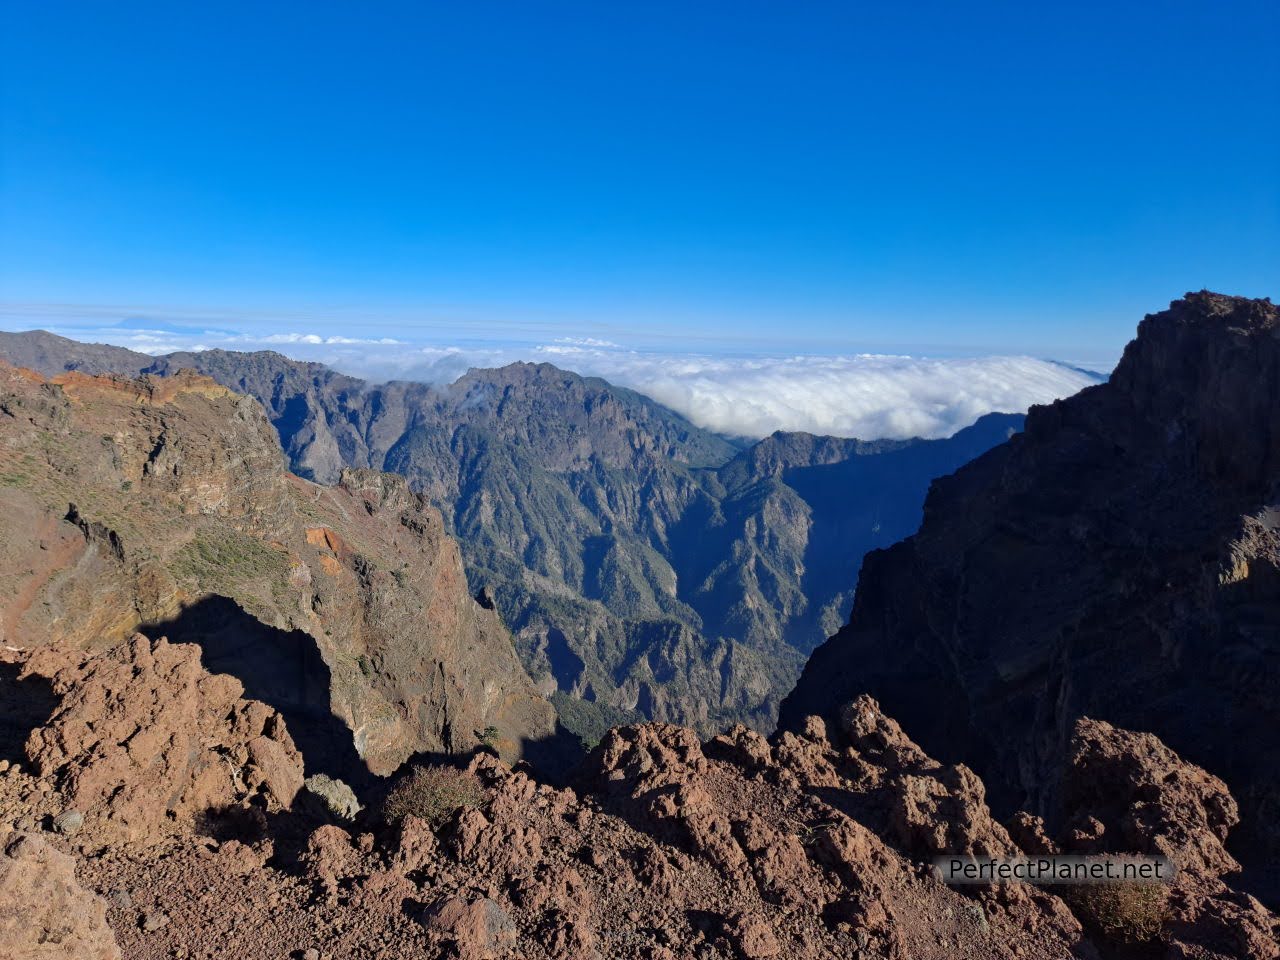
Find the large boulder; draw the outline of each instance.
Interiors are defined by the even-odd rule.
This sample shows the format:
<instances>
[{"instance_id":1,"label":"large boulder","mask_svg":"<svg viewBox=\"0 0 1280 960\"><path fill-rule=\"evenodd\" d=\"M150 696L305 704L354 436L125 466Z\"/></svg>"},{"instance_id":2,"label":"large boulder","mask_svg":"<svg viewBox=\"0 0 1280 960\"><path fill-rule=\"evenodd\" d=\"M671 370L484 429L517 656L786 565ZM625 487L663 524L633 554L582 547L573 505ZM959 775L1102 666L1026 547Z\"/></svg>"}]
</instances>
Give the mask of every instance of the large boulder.
<instances>
[{"instance_id":1,"label":"large boulder","mask_svg":"<svg viewBox=\"0 0 1280 960\"><path fill-rule=\"evenodd\" d=\"M1167 857L1176 870L1168 886L1159 925L1151 937L1166 944L1171 957L1273 960L1280 956L1280 920L1251 896L1227 884L1240 866L1226 848L1229 831L1238 823L1237 805L1222 780L1182 758L1153 735L1123 730L1105 722L1082 718L1075 723L1064 781L1064 822L1061 846L1066 853L1142 854ZM1108 890L1094 890L1085 903L1103 906L1113 916L1120 901L1106 899Z\"/></svg>"},{"instance_id":2,"label":"large boulder","mask_svg":"<svg viewBox=\"0 0 1280 960\"><path fill-rule=\"evenodd\" d=\"M303 784L302 760L279 714L259 701L242 699L243 687L234 677L208 673L201 665L199 647L152 640L140 634L102 655L70 663L52 672L53 689L63 699L47 724L32 731L25 749L39 774L55 781L68 807L86 814L83 829L97 842L126 842L152 840L200 814L253 803L272 811L289 807ZM27 664L28 671L48 667L59 654L43 650Z\"/></svg>"}]
</instances>

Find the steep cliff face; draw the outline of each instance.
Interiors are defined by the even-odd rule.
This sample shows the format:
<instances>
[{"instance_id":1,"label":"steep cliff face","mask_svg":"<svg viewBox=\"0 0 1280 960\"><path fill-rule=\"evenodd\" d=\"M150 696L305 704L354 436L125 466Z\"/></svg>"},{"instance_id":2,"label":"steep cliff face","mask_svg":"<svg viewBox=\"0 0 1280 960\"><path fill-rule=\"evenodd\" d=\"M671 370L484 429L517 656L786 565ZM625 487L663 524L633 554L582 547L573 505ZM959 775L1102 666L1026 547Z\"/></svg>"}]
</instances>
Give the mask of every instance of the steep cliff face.
<instances>
[{"instance_id":1,"label":"steep cliff face","mask_svg":"<svg viewBox=\"0 0 1280 960\"><path fill-rule=\"evenodd\" d=\"M349 778L390 772L417 751L463 751L485 736L511 757L554 734L554 711L535 692L497 615L471 598L460 555L439 514L397 478L368 471L344 471L335 487L321 487L288 474L274 431L256 401L194 374L134 380L69 373L52 379L2 365L0 379L0 575L11 588L0 602L0 641L11 647L64 646L99 652L138 631L198 645L206 668L238 677L248 696L274 706L300 734L298 744L312 767Z\"/></svg>"},{"instance_id":2,"label":"steep cliff face","mask_svg":"<svg viewBox=\"0 0 1280 960\"><path fill-rule=\"evenodd\" d=\"M1256 886L1280 892L1273 865L1280 861L1280 833L1273 819L1280 795L1280 487L1280 317L1271 302L1196 293L1145 319L1110 382L1029 414L1024 432L932 486L918 534L866 558L850 622L815 653L781 711L781 726L795 729L808 713L831 713L858 692L869 692L907 725L932 754L972 764L986 779L997 809L1026 804L1053 818L1056 784L1076 718L1082 714L1154 733L1189 760L1223 778L1241 802L1237 855Z\"/></svg>"}]
</instances>

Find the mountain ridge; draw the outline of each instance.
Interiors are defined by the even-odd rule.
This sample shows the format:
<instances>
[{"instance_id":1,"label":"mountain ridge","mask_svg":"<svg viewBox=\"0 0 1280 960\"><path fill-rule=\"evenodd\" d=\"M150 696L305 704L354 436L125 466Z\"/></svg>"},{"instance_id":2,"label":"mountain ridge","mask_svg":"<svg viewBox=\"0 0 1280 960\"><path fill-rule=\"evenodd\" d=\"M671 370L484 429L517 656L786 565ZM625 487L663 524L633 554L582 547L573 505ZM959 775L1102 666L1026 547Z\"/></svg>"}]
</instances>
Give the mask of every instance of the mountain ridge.
<instances>
[{"instance_id":1,"label":"mountain ridge","mask_svg":"<svg viewBox=\"0 0 1280 960\"><path fill-rule=\"evenodd\" d=\"M288 473L274 432L257 401L187 370L172 377L131 379L71 372L50 379L0 361L0 559L0 568L13 593L0 604L0 642L12 647L99 651L143 629L199 644L205 664L239 677L254 697L270 702L295 725L317 770L351 779L389 773L414 754L465 751L488 726L496 728L501 749L512 759L555 735L554 712L533 688L498 617L471 599L457 544L446 534L441 516L398 477L366 470L346 470L334 486L322 487Z\"/></svg>"},{"instance_id":2,"label":"mountain ridge","mask_svg":"<svg viewBox=\"0 0 1280 960\"><path fill-rule=\"evenodd\" d=\"M866 441L779 432L743 449L640 394L542 363L473 370L446 387L401 381L374 384L271 351L244 353L218 350L153 357L57 341L49 334L0 336L0 354L56 368L122 366L160 375L191 367L232 389L255 396L266 408L295 473L329 483L348 465L401 473L443 513L449 530L462 544L472 591L489 595L516 638L522 660L546 696L579 699L584 736L603 726L590 715L636 715L692 724L709 734L740 720L766 730L811 649L839 628L846 615L863 553L914 531L927 484L1021 427L1018 415L993 415L945 440Z\"/></svg>"}]
</instances>

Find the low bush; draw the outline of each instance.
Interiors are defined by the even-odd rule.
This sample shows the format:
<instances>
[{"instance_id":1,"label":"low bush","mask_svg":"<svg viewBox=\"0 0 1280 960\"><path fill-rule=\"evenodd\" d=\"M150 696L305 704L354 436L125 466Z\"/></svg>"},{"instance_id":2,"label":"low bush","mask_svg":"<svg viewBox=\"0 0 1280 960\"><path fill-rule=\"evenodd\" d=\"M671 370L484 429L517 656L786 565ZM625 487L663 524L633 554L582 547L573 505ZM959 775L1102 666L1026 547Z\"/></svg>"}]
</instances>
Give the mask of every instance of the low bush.
<instances>
[{"instance_id":1,"label":"low bush","mask_svg":"<svg viewBox=\"0 0 1280 960\"><path fill-rule=\"evenodd\" d=\"M433 829L439 828L458 808L479 806L484 801L484 787L475 775L450 766L415 766L393 786L383 805L383 817L389 823L396 823L411 815L426 821Z\"/></svg>"},{"instance_id":2,"label":"low bush","mask_svg":"<svg viewBox=\"0 0 1280 960\"><path fill-rule=\"evenodd\" d=\"M1148 943L1156 937L1168 916L1168 903L1169 888L1165 883L1151 882L1117 882L1083 885L1071 887L1065 898L1085 925L1094 929L1108 940L1118 944L1135 945Z\"/></svg>"}]
</instances>

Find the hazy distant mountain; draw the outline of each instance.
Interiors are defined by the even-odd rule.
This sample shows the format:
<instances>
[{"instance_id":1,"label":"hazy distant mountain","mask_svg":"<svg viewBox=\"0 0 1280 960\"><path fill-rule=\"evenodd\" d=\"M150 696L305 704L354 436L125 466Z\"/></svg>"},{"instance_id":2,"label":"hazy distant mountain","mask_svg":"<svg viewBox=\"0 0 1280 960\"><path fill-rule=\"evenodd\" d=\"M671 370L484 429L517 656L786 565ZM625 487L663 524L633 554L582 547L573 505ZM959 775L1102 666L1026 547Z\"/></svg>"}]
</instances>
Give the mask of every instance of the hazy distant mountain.
<instances>
[{"instance_id":1,"label":"hazy distant mountain","mask_svg":"<svg viewBox=\"0 0 1280 960\"><path fill-rule=\"evenodd\" d=\"M92 375L111 374L135 374L154 363L151 356L124 348L105 344L93 344L72 340L41 330L18 333L0 331L0 356L15 365L36 371L47 376L75 370Z\"/></svg>"},{"instance_id":2,"label":"hazy distant mountain","mask_svg":"<svg viewBox=\"0 0 1280 960\"><path fill-rule=\"evenodd\" d=\"M865 551L893 543L916 530L927 485L1020 429L1022 416L993 414L948 440L863 441L780 432L744 449L638 393L540 363L472 371L447 388L403 381L377 385L271 352L240 353L217 350L157 357L78 343L38 333L0 335L0 355L48 374L71 368L167 374L189 366L263 402L297 474L331 484L346 465L399 472L441 509L462 546L472 588L489 596L511 629L531 677L590 733L592 712L615 719L630 712L714 729L737 720L768 727L811 650L844 623Z\"/></svg>"}]
</instances>

